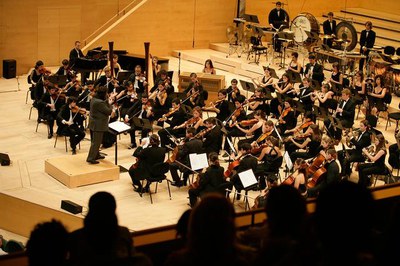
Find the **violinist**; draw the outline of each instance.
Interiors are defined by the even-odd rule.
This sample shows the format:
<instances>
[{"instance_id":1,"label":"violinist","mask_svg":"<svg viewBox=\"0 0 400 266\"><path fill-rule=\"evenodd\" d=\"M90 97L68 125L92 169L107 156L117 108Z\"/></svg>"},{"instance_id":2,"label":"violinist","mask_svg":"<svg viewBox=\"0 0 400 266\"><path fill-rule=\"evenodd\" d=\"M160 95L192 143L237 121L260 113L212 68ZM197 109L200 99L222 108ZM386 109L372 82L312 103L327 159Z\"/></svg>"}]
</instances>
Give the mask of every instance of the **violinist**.
<instances>
[{"instance_id":1,"label":"violinist","mask_svg":"<svg viewBox=\"0 0 400 266\"><path fill-rule=\"evenodd\" d=\"M65 93L66 96L70 97L72 96L77 98L82 91L81 83L80 82L77 78L77 76L78 75L74 74L72 75L71 76L71 81L69 82L61 89L62 93Z\"/></svg>"},{"instance_id":2,"label":"violinist","mask_svg":"<svg viewBox=\"0 0 400 266\"><path fill-rule=\"evenodd\" d=\"M178 145L178 152L176 155L176 161L180 161L180 164L175 162L170 163L170 171L173 181L171 185L179 187L186 184L191 171L189 170L190 166L189 154L195 153L199 154L203 152L203 142L198 138L193 138L196 134L196 129L192 127L186 129L186 135L182 145ZM177 172L178 168L183 174L183 180L181 180ZM189 168L186 168L180 165L182 164Z\"/></svg>"},{"instance_id":3,"label":"violinist","mask_svg":"<svg viewBox=\"0 0 400 266\"><path fill-rule=\"evenodd\" d=\"M284 184L292 185L294 187L299 190L299 191L303 197L307 197L308 191L307 192L306 177L306 170L308 166L307 162L303 159L301 158L297 158L294 164L294 173L286 179L283 183Z\"/></svg>"},{"instance_id":4,"label":"violinist","mask_svg":"<svg viewBox=\"0 0 400 266\"><path fill-rule=\"evenodd\" d=\"M170 77L167 75L167 71L165 70L161 70L159 73L159 74L155 81L154 86L154 87L150 89L151 94L152 93L158 88L158 84L160 83L164 83L165 89L168 95L170 95L173 91L174 93L174 86L172 85Z\"/></svg>"},{"instance_id":5,"label":"violinist","mask_svg":"<svg viewBox=\"0 0 400 266\"><path fill-rule=\"evenodd\" d=\"M50 86L55 86L48 80L48 76L42 76L39 80L35 85L34 90L34 95L35 100L33 104L33 106L37 108L38 110L38 117L37 121L39 122L43 119L44 120L45 118L43 117L44 113L44 109L43 111L44 106L40 104L40 102L44 94L48 92Z\"/></svg>"},{"instance_id":6,"label":"violinist","mask_svg":"<svg viewBox=\"0 0 400 266\"><path fill-rule=\"evenodd\" d=\"M164 82L163 83L162 81L158 83L158 85L157 89L150 94L149 99L154 101L155 102L154 107L154 113L155 119L161 118L163 114L167 113L170 106L170 104L167 100L168 98L167 91L166 93Z\"/></svg>"},{"instance_id":7,"label":"violinist","mask_svg":"<svg viewBox=\"0 0 400 266\"><path fill-rule=\"evenodd\" d=\"M294 90L290 78L288 74L284 73L282 76L279 86L277 83L273 85L276 90L277 94L280 93L278 94L284 95L291 98L294 98ZM270 105L271 111L275 117L279 117L280 114L282 110L282 106L281 108L282 103L280 100L280 98L276 97L271 100Z\"/></svg>"},{"instance_id":8,"label":"violinist","mask_svg":"<svg viewBox=\"0 0 400 266\"><path fill-rule=\"evenodd\" d=\"M306 112L309 111L311 112L312 110L313 105L314 101L312 97L314 91L313 90L311 87L311 80L308 78L304 78L303 81L302 85L299 88L300 91L297 91L297 97L300 103L302 103Z\"/></svg>"},{"instance_id":9,"label":"violinist","mask_svg":"<svg viewBox=\"0 0 400 266\"><path fill-rule=\"evenodd\" d=\"M249 110L253 112L246 117L249 119L250 119L254 117L254 112L259 110L262 111L268 115L270 111L270 107L269 104L266 103L266 98L265 100L263 89L261 88L257 88L255 91L254 95L250 98L248 105L249 106Z\"/></svg>"},{"instance_id":10,"label":"violinist","mask_svg":"<svg viewBox=\"0 0 400 266\"><path fill-rule=\"evenodd\" d=\"M311 125L314 124L313 119L314 121L314 117L313 113L309 112L306 112L304 116L302 124L301 124L297 126L292 129L286 130L284 135L287 136L292 135L295 137L293 138L298 138L300 139L304 137L304 134Z\"/></svg>"},{"instance_id":11,"label":"violinist","mask_svg":"<svg viewBox=\"0 0 400 266\"><path fill-rule=\"evenodd\" d=\"M149 133L152 129L151 128L141 127L133 123L133 117L137 117L140 119L147 119L153 122L154 116L152 109L152 104L147 95L148 94L143 94L140 102L135 102L123 115L125 123L131 126L130 132L129 130L131 144L127 147L130 149L137 147L136 143L135 134L135 130L141 130L141 138L147 137ZM133 85L132 88L133 90Z\"/></svg>"},{"instance_id":12,"label":"violinist","mask_svg":"<svg viewBox=\"0 0 400 266\"><path fill-rule=\"evenodd\" d=\"M273 79L271 75L270 70L267 66L264 70L264 75L252 79L253 83L258 87L263 88L263 92L270 91L271 93L275 91L275 89L273 85Z\"/></svg>"},{"instance_id":13,"label":"violinist","mask_svg":"<svg viewBox=\"0 0 400 266\"><path fill-rule=\"evenodd\" d=\"M184 129L190 127L194 127L197 131L199 128L199 127L203 125L202 112L202 111L201 107L197 106L193 108L192 113L192 117L183 123L174 127L173 130L177 131L178 130Z\"/></svg>"},{"instance_id":14,"label":"violinist","mask_svg":"<svg viewBox=\"0 0 400 266\"><path fill-rule=\"evenodd\" d=\"M252 149L252 154L255 155L259 154L263 148L263 146L266 141L267 137L272 136L275 138L279 138L278 135L277 131L275 129L273 121L269 120L265 121L262 127L262 134L258 137L256 141L254 141L251 143Z\"/></svg>"},{"instance_id":15,"label":"violinist","mask_svg":"<svg viewBox=\"0 0 400 266\"><path fill-rule=\"evenodd\" d=\"M210 106L201 108L206 111L216 112L217 113L216 118L220 121L225 121L225 120L230 114L228 101L226 99L227 91L224 89L222 89L218 91L218 100L214 102L210 102Z\"/></svg>"},{"instance_id":16,"label":"violinist","mask_svg":"<svg viewBox=\"0 0 400 266\"><path fill-rule=\"evenodd\" d=\"M224 168L220 166L218 157L218 153L209 153L208 159L209 157L209 166L204 174L200 174L199 186L197 188L193 188L189 189L188 193L190 202L189 204L192 208L196 205L198 196L199 198L209 193L220 192L221 189L226 182L224 178Z\"/></svg>"},{"instance_id":17,"label":"violinist","mask_svg":"<svg viewBox=\"0 0 400 266\"><path fill-rule=\"evenodd\" d=\"M69 65L69 61L67 59L63 59L65 60L62 60L62 66L57 70L56 75L63 76L67 76L67 81L71 81L72 77L73 71L71 71Z\"/></svg>"},{"instance_id":18,"label":"violinist","mask_svg":"<svg viewBox=\"0 0 400 266\"><path fill-rule=\"evenodd\" d=\"M296 160L298 158L308 159L314 157L319 153L322 148L321 147L321 142L322 134L318 126L319 125L312 124L314 125L310 125L309 130L312 133L303 141L305 142L300 143L291 136L289 137L289 141L290 141L295 145L297 149L304 149L307 151L301 152L300 151L290 152L288 149L288 152L292 161L292 162ZM308 133L307 131L306 134Z\"/></svg>"},{"instance_id":19,"label":"violinist","mask_svg":"<svg viewBox=\"0 0 400 266\"><path fill-rule=\"evenodd\" d=\"M237 128L236 126L236 122L240 122L245 120L246 118L246 114L242 105L244 100L239 98L236 98L234 102L236 110L232 113L228 123L227 124L225 120L224 123L228 125L224 128L227 130L227 134L225 135L226 139L228 139L232 144L232 137L246 136L245 135L245 133ZM225 151L229 151L230 149L228 141L226 140L225 139L224 148ZM222 157L226 157L229 155L225 153Z\"/></svg>"},{"instance_id":20,"label":"violinist","mask_svg":"<svg viewBox=\"0 0 400 266\"><path fill-rule=\"evenodd\" d=\"M340 172L338 163L336 162L337 158L337 153L335 149L331 148L326 151L326 161L323 167L326 169L326 177L321 179L321 181L315 186L311 188L308 188L308 196L311 197L317 197L322 190L329 186L337 183L341 181L340 176Z\"/></svg>"},{"instance_id":21,"label":"violinist","mask_svg":"<svg viewBox=\"0 0 400 266\"><path fill-rule=\"evenodd\" d=\"M174 145L172 141L170 139L170 134L174 131L173 128L182 124L185 122L186 114L182 106L180 99L176 98L172 100L172 109L176 111L171 113L169 117L165 117L163 120L170 125L169 127L165 128L165 127L157 132L160 137L161 145L163 148L167 145Z\"/></svg>"},{"instance_id":22,"label":"violinist","mask_svg":"<svg viewBox=\"0 0 400 266\"><path fill-rule=\"evenodd\" d=\"M127 81L125 85L126 86L124 90L123 90L116 96L117 102L120 108L121 115L123 118L127 114L129 109L136 103L138 102L137 94L136 93L133 86L132 82L128 81Z\"/></svg>"},{"instance_id":23,"label":"violinist","mask_svg":"<svg viewBox=\"0 0 400 266\"><path fill-rule=\"evenodd\" d=\"M241 100L245 97L241 95L238 85L238 80L236 79L232 79L231 81L231 85L226 89L228 97L228 102L230 102L234 103L237 98L241 98L239 99Z\"/></svg>"},{"instance_id":24,"label":"violinist","mask_svg":"<svg viewBox=\"0 0 400 266\"><path fill-rule=\"evenodd\" d=\"M231 177L230 181L235 188L237 192L237 193L241 193L241 190L244 188L242 183L239 177L238 173L240 173L247 170L252 169L255 174L255 171L256 173L258 161L257 163L257 158L251 155L251 145L248 143L240 143L238 146L238 151L239 149L237 156L233 159L234 161L239 160L239 164L236 169L236 173ZM237 200L241 199L240 198L240 194L238 194L237 195Z\"/></svg>"},{"instance_id":25,"label":"violinist","mask_svg":"<svg viewBox=\"0 0 400 266\"><path fill-rule=\"evenodd\" d=\"M63 106L58 114L57 118L58 122L58 127L57 134L64 136L69 136L70 146L72 150L72 155L76 154L76 147L79 143L85 136L84 125L83 127L83 122L86 118L86 110L81 108L77 106L77 98L72 96L68 98L67 103Z\"/></svg>"},{"instance_id":26,"label":"violinist","mask_svg":"<svg viewBox=\"0 0 400 266\"><path fill-rule=\"evenodd\" d=\"M278 123L277 128L280 134L285 134L287 129L288 130L295 128L297 121L295 117L294 110L292 109L293 101L292 99L289 99L284 102L284 108L281 113L278 119Z\"/></svg>"},{"instance_id":27,"label":"violinist","mask_svg":"<svg viewBox=\"0 0 400 266\"><path fill-rule=\"evenodd\" d=\"M142 72L142 68L140 65L136 65L134 71L134 73L130 75L131 76L127 79L130 81L134 84L134 88L137 94L138 94L138 98L140 99L142 94L145 92L145 88L147 85L148 84L144 75Z\"/></svg>"},{"instance_id":28,"label":"violinist","mask_svg":"<svg viewBox=\"0 0 400 266\"><path fill-rule=\"evenodd\" d=\"M187 105L192 106L190 107L198 106L203 107L204 105L204 90L197 77L197 73L191 73L190 76L191 81L188 86L184 91L184 92L188 98L189 99Z\"/></svg>"},{"instance_id":29,"label":"violinist","mask_svg":"<svg viewBox=\"0 0 400 266\"><path fill-rule=\"evenodd\" d=\"M94 83L92 80L88 80L86 83L86 87L84 91L78 96L77 105L80 107L84 108L89 111L90 111L90 102L93 97L95 93Z\"/></svg>"},{"instance_id":30,"label":"violinist","mask_svg":"<svg viewBox=\"0 0 400 266\"><path fill-rule=\"evenodd\" d=\"M116 92L119 87L118 81L111 75L111 68L108 66L107 65L104 69L104 71L105 75L103 75L97 80L96 80L94 85L95 87L102 86L107 87L108 91L108 93L115 92Z\"/></svg>"},{"instance_id":31,"label":"violinist","mask_svg":"<svg viewBox=\"0 0 400 266\"><path fill-rule=\"evenodd\" d=\"M203 149L207 154L208 155L212 152L214 152L219 153L220 147L221 149L222 139L222 135L221 128L218 124L217 126L217 120L213 117L211 117L204 120L204 125L205 125L207 129L205 129L206 134L200 136L203 140Z\"/></svg>"},{"instance_id":32,"label":"violinist","mask_svg":"<svg viewBox=\"0 0 400 266\"><path fill-rule=\"evenodd\" d=\"M257 110L254 114L254 118L257 122L252 125L249 129L242 128L239 124L240 123L234 123L237 128L248 136L253 136L252 138L243 140L240 140L238 144L246 142L248 143L252 143L252 142L257 140L257 139L262 133L262 127L266 120L265 114L262 110ZM241 121L242 124L245 121Z\"/></svg>"},{"instance_id":33,"label":"violinist","mask_svg":"<svg viewBox=\"0 0 400 266\"><path fill-rule=\"evenodd\" d=\"M42 107L43 113L42 117L47 121L48 127L48 139L51 139L53 136L53 132L54 122L57 118L57 115L61 108L65 103L65 97L61 96L60 93L57 88L52 85L49 85L49 92L46 92L42 97L39 103L40 106Z\"/></svg>"},{"instance_id":34,"label":"violinist","mask_svg":"<svg viewBox=\"0 0 400 266\"><path fill-rule=\"evenodd\" d=\"M36 85L42 77L44 72L43 73L44 65L43 61L40 60L36 62L34 68L28 77L28 83L33 83L31 84Z\"/></svg>"}]
</instances>

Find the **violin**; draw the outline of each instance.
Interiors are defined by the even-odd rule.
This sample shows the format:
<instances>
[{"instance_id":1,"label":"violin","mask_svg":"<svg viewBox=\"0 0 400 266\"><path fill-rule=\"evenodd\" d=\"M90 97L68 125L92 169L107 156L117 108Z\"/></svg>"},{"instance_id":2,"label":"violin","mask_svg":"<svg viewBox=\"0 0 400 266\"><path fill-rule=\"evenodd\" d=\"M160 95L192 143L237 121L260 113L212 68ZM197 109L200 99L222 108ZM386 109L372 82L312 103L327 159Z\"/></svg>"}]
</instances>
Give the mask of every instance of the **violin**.
<instances>
[{"instance_id":1,"label":"violin","mask_svg":"<svg viewBox=\"0 0 400 266\"><path fill-rule=\"evenodd\" d=\"M205 129L204 129L195 135L194 138L203 138L205 134L206 134L212 130L212 128L207 128Z\"/></svg>"},{"instance_id":2,"label":"violin","mask_svg":"<svg viewBox=\"0 0 400 266\"><path fill-rule=\"evenodd\" d=\"M171 110L167 113L162 116L162 117L157 120L159 122L164 121L169 117L179 110L179 107L176 108Z\"/></svg>"},{"instance_id":3,"label":"violin","mask_svg":"<svg viewBox=\"0 0 400 266\"><path fill-rule=\"evenodd\" d=\"M194 126L201 118L199 117L193 117L191 118L185 122L185 126L188 127Z\"/></svg>"},{"instance_id":4,"label":"violin","mask_svg":"<svg viewBox=\"0 0 400 266\"><path fill-rule=\"evenodd\" d=\"M259 120L255 118L252 118L254 119L245 120L238 122L239 125L244 126L251 126L257 123L258 121L259 123Z\"/></svg>"},{"instance_id":5,"label":"violin","mask_svg":"<svg viewBox=\"0 0 400 266\"><path fill-rule=\"evenodd\" d=\"M279 118L279 123L282 123L283 122L283 118L287 116L292 109L290 108L286 108L281 114L281 116Z\"/></svg>"},{"instance_id":6,"label":"violin","mask_svg":"<svg viewBox=\"0 0 400 266\"><path fill-rule=\"evenodd\" d=\"M225 178L230 178L233 174L236 168L237 167L238 167L240 163L240 159L245 155L248 153L245 153L240 156L240 157L229 164L227 169L224 173Z\"/></svg>"},{"instance_id":7,"label":"violin","mask_svg":"<svg viewBox=\"0 0 400 266\"><path fill-rule=\"evenodd\" d=\"M47 70L43 65L43 67L39 69L39 72L40 74L49 75L51 74L51 72L48 68Z\"/></svg>"},{"instance_id":8,"label":"violin","mask_svg":"<svg viewBox=\"0 0 400 266\"><path fill-rule=\"evenodd\" d=\"M87 113L87 110L85 108L81 108L77 106L76 106L72 108L71 107L71 112L74 113L79 113L83 115Z\"/></svg>"}]
</instances>

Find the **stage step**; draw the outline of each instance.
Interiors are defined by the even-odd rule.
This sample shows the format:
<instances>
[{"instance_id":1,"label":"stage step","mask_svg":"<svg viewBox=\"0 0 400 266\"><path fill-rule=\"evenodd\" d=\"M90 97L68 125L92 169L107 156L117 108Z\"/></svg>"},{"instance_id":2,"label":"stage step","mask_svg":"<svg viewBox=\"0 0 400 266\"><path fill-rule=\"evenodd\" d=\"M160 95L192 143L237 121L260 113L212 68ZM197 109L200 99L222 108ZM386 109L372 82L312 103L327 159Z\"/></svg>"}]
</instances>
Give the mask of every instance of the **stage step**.
<instances>
[{"instance_id":1,"label":"stage step","mask_svg":"<svg viewBox=\"0 0 400 266\"><path fill-rule=\"evenodd\" d=\"M393 23L400 24L400 15L383 12L362 8L348 8L344 10L340 10L341 12L351 14L359 15L368 18L378 20L391 22ZM384 2L381 3L384 4Z\"/></svg>"},{"instance_id":2,"label":"stage step","mask_svg":"<svg viewBox=\"0 0 400 266\"><path fill-rule=\"evenodd\" d=\"M71 155L66 155L58 157L46 159L45 162L45 172L69 188L74 188L87 185L109 181L118 180L119 178L119 166L114 164L111 162L104 159L98 161L101 163L92 165L86 162L87 154L81 153L83 154Z\"/></svg>"}]
</instances>

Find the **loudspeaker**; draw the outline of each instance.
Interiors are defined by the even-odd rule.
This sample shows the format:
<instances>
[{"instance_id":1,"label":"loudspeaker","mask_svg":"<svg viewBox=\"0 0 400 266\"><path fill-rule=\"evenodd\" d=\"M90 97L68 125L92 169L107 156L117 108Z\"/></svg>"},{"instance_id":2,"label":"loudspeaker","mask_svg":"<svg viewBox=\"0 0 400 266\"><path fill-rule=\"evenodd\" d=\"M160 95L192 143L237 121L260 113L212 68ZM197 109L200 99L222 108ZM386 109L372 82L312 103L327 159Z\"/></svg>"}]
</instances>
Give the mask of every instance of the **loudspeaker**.
<instances>
[{"instance_id":1,"label":"loudspeaker","mask_svg":"<svg viewBox=\"0 0 400 266\"><path fill-rule=\"evenodd\" d=\"M2 166L5 166L10 165L10 159L8 155L9 154L0 153L0 161Z\"/></svg>"},{"instance_id":2,"label":"loudspeaker","mask_svg":"<svg viewBox=\"0 0 400 266\"><path fill-rule=\"evenodd\" d=\"M61 203L61 208L65 210L74 214L77 214L82 212L82 206L79 205L75 203L68 200L62 200Z\"/></svg>"},{"instance_id":3,"label":"loudspeaker","mask_svg":"<svg viewBox=\"0 0 400 266\"><path fill-rule=\"evenodd\" d=\"M16 76L16 60L12 59L7 59L9 60L3 60L3 77L7 79L15 78Z\"/></svg>"}]
</instances>

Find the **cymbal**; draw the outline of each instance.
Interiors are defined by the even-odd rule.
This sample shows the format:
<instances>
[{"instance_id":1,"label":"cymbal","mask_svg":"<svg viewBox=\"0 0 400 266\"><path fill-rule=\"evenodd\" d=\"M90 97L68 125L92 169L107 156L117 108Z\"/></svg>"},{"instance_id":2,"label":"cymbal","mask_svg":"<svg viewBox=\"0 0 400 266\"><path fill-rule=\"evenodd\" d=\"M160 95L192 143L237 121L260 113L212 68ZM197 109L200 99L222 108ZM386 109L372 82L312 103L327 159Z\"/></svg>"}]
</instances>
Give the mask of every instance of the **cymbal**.
<instances>
[{"instance_id":1,"label":"cymbal","mask_svg":"<svg viewBox=\"0 0 400 266\"><path fill-rule=\"evenodd\" d=\"M323 38L326 39L331 39L334 38L330 35L323 35Z\"/></svg>"},{"instance_id":2,"label":"cymbal","mask_svg":"<svg viewBox=\"0 0 400 266\"><path fill-rule=\"evenodd\" d=\"M335 42L343 42L343 39L334 39Z\"/></svg>"},{"instance_id":3,"label":"cymbal","mask_svg":"<svg viewBox=\"0 0 400 266\"><path fill-rule=\"evenodd\" d=\"M374 64L375 63L378 63L388 65L390 65L390 63L386 61L385 61L382 59L373 59Z\"/></svg>"},{"instance_id":4,"label":"cymbal","mask_svg":"<svg viewBox=\"0 0 400 266\"><path fill-rule=\"evenodd\" d=\"M283 32L289 33L293 33L295 32L288 29L284 29Z\"/></svg>"},{"instance_id":5,"label":"cymbal","mask_svg":"<svg viewBox=\"0 0 400 266\"><path fill-rule=\"evenodd\" d=\"M393 69L398 70L400 71L400 64L395 64L397 65L393 65L389 66Z\"/></svg>"}]
</instances>

